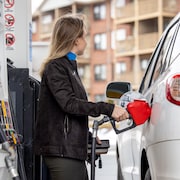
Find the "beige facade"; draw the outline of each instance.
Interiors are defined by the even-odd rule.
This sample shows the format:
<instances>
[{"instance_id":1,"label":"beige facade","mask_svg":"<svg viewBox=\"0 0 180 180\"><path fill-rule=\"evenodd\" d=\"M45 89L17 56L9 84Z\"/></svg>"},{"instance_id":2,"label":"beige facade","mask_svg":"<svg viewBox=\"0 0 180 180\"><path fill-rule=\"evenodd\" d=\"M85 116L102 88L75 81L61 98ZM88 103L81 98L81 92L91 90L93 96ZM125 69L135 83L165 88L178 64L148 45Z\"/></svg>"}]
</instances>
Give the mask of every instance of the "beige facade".
<instances>
[{"instance_id":1,"label":"beige facade","mask_svg":"<svg viewBox=\"0 0 180 180\"><path fill-rule=\"evenodd\" d=\"M33 15L33 41L49 41L54 20L63 14L70 12L75 13L81 12L87 15L88 37L87 35L88 45L84 55L78 58L79 68L79 72L90 99L94 101L104 100L104 95L107 84L112 81L128 81L132 83L134 89L137 89L147 66L150 56L163 31L169 22L177 13L180 9L180 0L73 0L69 1L65 0L45 0Z\"/></svg>"},{"instance_id":2,"label":"beige facade","mask_svg":"<svg viewBox=\"0 0 180 180\"><path fill-rule=\"evenodd\" d=\"M124 30L124 39L117 40L116 43L115 58L115 62L127 62L127 71L119 76L116 72L114 76L116 80L124 80L128 79L131 83L132 81L134 89L138 88L140 82L144 73L144 69L146 68L147 61L150 57L163 31L168 24L171 19L177 14L180 9L180 1L178 0L125 0L126 4L124 7L122 4L116 7L116 17L114 23L116 27L116 32L120 31L122 34Z\"/></svg>"}]
</instances>

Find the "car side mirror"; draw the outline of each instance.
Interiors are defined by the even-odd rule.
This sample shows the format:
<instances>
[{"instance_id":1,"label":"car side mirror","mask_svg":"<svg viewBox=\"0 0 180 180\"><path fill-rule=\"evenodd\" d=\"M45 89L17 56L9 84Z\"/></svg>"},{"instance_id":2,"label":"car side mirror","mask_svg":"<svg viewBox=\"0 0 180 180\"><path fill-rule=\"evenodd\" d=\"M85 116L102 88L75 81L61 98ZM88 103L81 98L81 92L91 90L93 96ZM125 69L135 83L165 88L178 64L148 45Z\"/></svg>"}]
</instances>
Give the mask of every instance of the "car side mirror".
<instances>
[{"instance_id":1,"label":"car side mirror","mask_svg":"<svg viewBox=\"0 0 180 180\"><path fill-rule=\"evenodd\" d=\"M106 89L106 97L111 98L119 99L123 94L129 91L131 91L132 87L131 89L131 84L128 82L112 82L110 83L109 83Z\"/></svg>"}]
</instances>

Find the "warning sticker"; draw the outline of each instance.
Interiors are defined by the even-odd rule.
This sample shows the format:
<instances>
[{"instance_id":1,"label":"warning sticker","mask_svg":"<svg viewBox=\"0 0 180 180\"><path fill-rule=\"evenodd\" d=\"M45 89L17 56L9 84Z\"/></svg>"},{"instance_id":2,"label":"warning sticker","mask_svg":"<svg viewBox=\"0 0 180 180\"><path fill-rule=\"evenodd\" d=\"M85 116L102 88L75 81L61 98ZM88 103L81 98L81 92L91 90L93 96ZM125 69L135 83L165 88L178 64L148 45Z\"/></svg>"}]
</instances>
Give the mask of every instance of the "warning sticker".
<instances>
[{"instance_id":1,"label":"warning sticker","mask_svg":"<svg viewBox=\"0 0 180 180\"><path fill-rule=\"evenodd\" d=\"M13 34L11 33L6 33L6 46L12 46L14 44L15 40L15 38Z\"/></svg>"},{"instance_id":2,"label":"warning sticker","mask_svg":"<svg viewBox=\"0 0 180 180\"><path fill-rule=\"evenodd\" d=\"M5 30L5 36L6 46L6 50L14 50L15 44L15 22L16 24L15 19L16 21L15 16L14 14L15 14L14 10L15 6L15 0L4 0L4 14Z\"/></svg>"},{"instance_id":3,"label":"warning sticker","mask_svg":"<svg viewBox=\"0 0 180 180\"><path fill-rule=\"evenodd\" d=\"M5 0L4 2L5 6L4 4L5 8L12 8L14 5L14 0Z\"/></svg>"},{"instance_id":4,"label":"warning sticker","mask_svg":"<svg viewBox=\"0 0 180 180\"><path fill-rule=\"evenodd\" d=\"M7 83L8 85L7 78L7 62L6 58L7 58L5 51L6 52L4 44L5 42L5 34L4 25L5 27L4 20L4 10L3 12L4 8L3 9L4 5L4 1L0 0L0 100L4 99L8 97L8 92L7 87L8 87Z\"/></svg>"},{"instance_id":5,"label":"warning sticker","mask_svg":"<svg viewBox=\"0 0 180 180\"><path fill-rule=\"evenodd\" d=\"M11 14L6 14L5 17L5 25L6 27L10 27L14 25L15 21L15 19L13 15Z\"/></svg>"}]
</instances>

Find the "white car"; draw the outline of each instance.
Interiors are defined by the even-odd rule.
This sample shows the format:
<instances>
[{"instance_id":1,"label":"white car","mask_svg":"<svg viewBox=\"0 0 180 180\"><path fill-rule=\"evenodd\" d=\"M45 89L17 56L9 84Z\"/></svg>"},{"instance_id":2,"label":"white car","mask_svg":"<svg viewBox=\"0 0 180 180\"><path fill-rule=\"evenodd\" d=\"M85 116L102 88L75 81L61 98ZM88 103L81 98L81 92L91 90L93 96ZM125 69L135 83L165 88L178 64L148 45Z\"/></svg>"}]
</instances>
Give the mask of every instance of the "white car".
<instances>
[{"instance_id":1,"label":"white car","mask_svg":"<svg viewBox=\"0 0 180 180\"><path fill-rule=\"evenodd\" d=\"M149 61L149 64L138 91L146 100L150 105L152 109L150 118L142 125L136 126L136 127L121 133L117 134L117 152L118 174L118 180L180 180L180 14L178 14L170 23L164 32ZM130 84L125 82L123 83L114 82L114 83L109 84L108 88L116 92L120 90L121 92L130 90ZM128 121L122 122L122 126L120 122L120 128L127 128L129 125ZM111 97L111 94L106 96Z\"/></svg>"}]
</instances>

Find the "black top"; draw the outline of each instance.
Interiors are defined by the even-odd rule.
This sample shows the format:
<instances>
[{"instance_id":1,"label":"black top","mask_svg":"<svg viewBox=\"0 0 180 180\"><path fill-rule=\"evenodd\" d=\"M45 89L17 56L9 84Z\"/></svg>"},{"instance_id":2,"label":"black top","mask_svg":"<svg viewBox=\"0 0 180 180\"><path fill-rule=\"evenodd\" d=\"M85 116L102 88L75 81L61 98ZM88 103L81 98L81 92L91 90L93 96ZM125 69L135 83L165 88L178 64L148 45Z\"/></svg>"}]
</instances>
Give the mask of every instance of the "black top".
<instances>
[{"instance_id":1,"label":"black top","mask_svg":"<svg viewBox=\"0 0 180 180\"><path fill-rule=\"evenodd\" d=\"M77 66L76 61L69 61L66 57L62 57L51 61L46 65L41 82L39 98L39 104L38 108L34 142L35 152L37 154L66 157L84 160L87 158L88 130L88 116L92 116L96 117L102 114L106 115L111 116L114 106L113 104L109 104L104 102L92 103L94 102L88 102L85 90L82 84L77 71Z\"/></svg>"}]
</instances>

